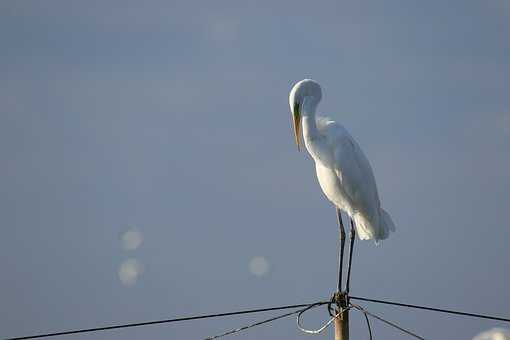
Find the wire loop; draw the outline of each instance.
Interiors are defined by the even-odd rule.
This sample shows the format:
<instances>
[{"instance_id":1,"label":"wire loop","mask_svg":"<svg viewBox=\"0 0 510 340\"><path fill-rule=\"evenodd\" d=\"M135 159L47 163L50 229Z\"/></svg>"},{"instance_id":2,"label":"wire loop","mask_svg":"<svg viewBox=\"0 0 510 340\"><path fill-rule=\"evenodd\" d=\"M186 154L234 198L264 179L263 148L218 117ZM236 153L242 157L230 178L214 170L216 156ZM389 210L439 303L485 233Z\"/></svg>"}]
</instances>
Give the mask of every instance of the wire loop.
<instances>
[{"instance_id":1,"label":"wire loop","mask_svg":"<svg viewBox=\"0 0 510 340\"><path fill-rule=\"evenodd\" d=\"M316 305L312 305L300 311L297 317L297 327L303 332L307 334L319 334L326 329L327 329L330 324L337 318L343 314L343 313L351 308L350 306L344 309L340 309L340 310L337 314L333 316L324 324L319 328L315 330L311 330L304 328L301 324L301 317L303 313L309 310L318 306L317 303ZM328 304L328 312L330 312L331 306L331 300Z\"/></svg>"},{"instance_id":2,"label":"wire loop","mask_svg":"<svg viewBox=\"0 0 510 340\"><path fill-rule=\"evenodd\" d=\"M280 315L272 318L261 321L245 326L233 329L224 333L218 335L205 338L204 340L211 340L220 338L225 336L234 334L247 329L267 323L274 321L299 313L298 318L303 312L315 307L326 304L328 302L318 302L308 305L306 308L291 312Z\"/></svg>"}]
</instances>

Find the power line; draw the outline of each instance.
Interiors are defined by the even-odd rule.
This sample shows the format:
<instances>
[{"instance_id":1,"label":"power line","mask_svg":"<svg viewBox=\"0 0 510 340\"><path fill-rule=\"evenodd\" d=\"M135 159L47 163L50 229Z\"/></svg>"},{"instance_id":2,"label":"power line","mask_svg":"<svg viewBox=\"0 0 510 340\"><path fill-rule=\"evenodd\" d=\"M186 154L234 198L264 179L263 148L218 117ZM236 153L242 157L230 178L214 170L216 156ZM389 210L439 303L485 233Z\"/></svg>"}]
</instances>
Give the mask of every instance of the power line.
<instances>
[{"instance_id":1,"label":"power line","mask_svg":"<svg viewBox=\"0 0 510 340\"><path fill-rule=\"evenodd\" d=\"M280 319L299 313L299 309L298 311L295 311L287 313L268 319L254 323L249 325L236 328L218 335L208 337L203 340L211 340L216 339L237 333L250 328L254 327Z\"/></svg>"},{"instance_id":2,"label":"power line","mask_svg":"<svg viewBox=\"0 0 510 340\"><path fill-rule=\"evenodd\" d=\"M353 307L359 310L364 313L365 317L369 315L393 327L401 331L418 339L422 340L426 340L426 339L400 326L393 322L391 322L380 317L374 314L369 312L363 308L357 305L352 304ZM372 338L371 329L369 325L369 328L370 338ZM368 317L367 320L368 322Z\"/></svg>"},{"instance_id":3,"label":"power line","mask_svg":"<svg viewBox=\"0 0 510 340\"><path fill-rule=\"evenodd\" d=\"M443 309L423 306L408 304L389 301L379 300L360 297L350 296L349 299L371 302L398 306L412 308L420 309L438 312L453 314L474 317L499 321L510 322L510 318L503 318L494 316L479 314L463 312L452 310Z\"/></svg>"},{"instance_id":4,"label":"power line","mask_svg":"<svg viewBox=\"0 0 510 340\"><path fill-rule=\"evenodd\" d=\"M2 340L21 340L41 338L92 332L134 327L159 324L211 318L247 314L287 309L301 308L319 304L326 304L330 301L322 301L317 303L305 304L301 304L255 309L215 314L210 314L177 318L126 324L105 326L101 327L64 331L52 333L45 333L27 336L7 338ZM505 318L487 315L463 312L452 310L416 305L389 301L366 298L362 297L350 296L350 299L398 306L425 310L473 317L493 320L506 322L510 322L510 318Z\"/></svg>"},{"instance_id":5,"label":"power line","mask_svg":"<svg viewBox=\"0 0 510 340\"><path fill-rule=\"evenodd\" d=\"M204 340L211 340L220 338L229 335L237 333L241 331L255 327L264 324L284 318L295 314L301 313L315 306L322 305L326 304L328 302L320 302L318 303L312 304L303 309L299 309L299 310L287 313L261 321L245 326L239 327L218 335L205 338Z\"/></svg>"},{"instance_id":6,"label":"power line","mask_svg":"<svg viewBox=\"0 0 510 340\"><path fill-rule=\"evenodd\" d=\"M151 325L176 322L210 318L229 316L263 312L304 307L307 307L313 304L306 304L290 305L257 309L244 310L240 311L215 314L210 314L177 318L144 322L98 327L94 328L71 330L52 333L39 334L28 336L6 338L3 340L20 340L41 338L82 333L93 332L117 329ZM329 302L320 302L318 303L325 304Z\"/></svg>"}]
</instances>

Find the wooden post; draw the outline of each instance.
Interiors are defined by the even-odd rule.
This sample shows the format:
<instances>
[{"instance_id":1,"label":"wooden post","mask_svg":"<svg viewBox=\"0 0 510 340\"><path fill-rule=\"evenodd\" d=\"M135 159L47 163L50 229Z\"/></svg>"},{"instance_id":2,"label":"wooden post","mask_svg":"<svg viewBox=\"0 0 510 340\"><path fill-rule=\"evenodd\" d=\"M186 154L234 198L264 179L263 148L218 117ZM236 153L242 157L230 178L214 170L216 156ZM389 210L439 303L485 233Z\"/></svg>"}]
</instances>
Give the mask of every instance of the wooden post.
<instances>
[{"instance_id":1,"label":"wooden post","mask_svg":"<svg viewBox=\"0 0 510 340\"><path fill-rule=\"evenodd\" d=\"M345 311L344 311L342 316L340 316L334 320L335 338L335 340L349 340L349 311L347 310Z\"/></svg>"},{"instance_id":2,"label":"wooden post","mask_svg":"<svg viewBox=\"0 0 510 340\"><path fill-rule=\"evenodd\" d=\"M349 340L349 311L347 308L347 300L345 294L337 293L336 298L340 307L344 312L336 318L335 317L334 324L335 340Z\"/></svg>"}]
</instances>

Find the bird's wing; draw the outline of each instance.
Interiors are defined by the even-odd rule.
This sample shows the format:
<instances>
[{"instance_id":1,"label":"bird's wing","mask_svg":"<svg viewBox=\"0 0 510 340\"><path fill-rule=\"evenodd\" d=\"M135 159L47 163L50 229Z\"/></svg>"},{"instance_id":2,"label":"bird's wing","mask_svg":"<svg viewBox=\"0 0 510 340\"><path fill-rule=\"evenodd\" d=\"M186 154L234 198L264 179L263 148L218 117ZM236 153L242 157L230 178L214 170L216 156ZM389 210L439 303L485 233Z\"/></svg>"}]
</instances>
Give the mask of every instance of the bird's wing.
<instances>
[{"instance_id":1,"label":"bird's wing","mask_svg":"<svg viewBox=\"0 0 510 340\"><path fill-rule=\"evenodd\" d=\"M327 118L320 118L317 122L317 126L319 131L327 140L333 152L333 163L331 165L346 193L354 204L356 208L363 210L369 210L363 212L371 214L379 211L380 205L376 184L372 169L368 160L359 146L346 129L339 124Z\"/></svg>"}]
</instances>

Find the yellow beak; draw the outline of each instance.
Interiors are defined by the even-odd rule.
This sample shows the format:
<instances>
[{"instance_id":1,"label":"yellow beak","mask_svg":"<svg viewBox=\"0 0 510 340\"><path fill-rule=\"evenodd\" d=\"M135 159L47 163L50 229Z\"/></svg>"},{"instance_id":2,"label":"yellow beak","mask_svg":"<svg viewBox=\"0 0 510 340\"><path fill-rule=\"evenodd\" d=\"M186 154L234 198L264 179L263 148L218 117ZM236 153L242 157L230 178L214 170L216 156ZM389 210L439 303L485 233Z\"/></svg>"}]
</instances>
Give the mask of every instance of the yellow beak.
<instances>
[{"instance_id":1,"label":"yellow beak","mask_svg":"<svg viewBox=\"0 0 510 340\"><path fill-rule=\"evenodd\" d=\"M301 132L301 122L299 108L299 104L295 103L292 114L293 118L293 125L295 137L295 141L298 148L298 151L300 151L300 144L301 138L300 140Z\"/></svg>"}]
</instances>

